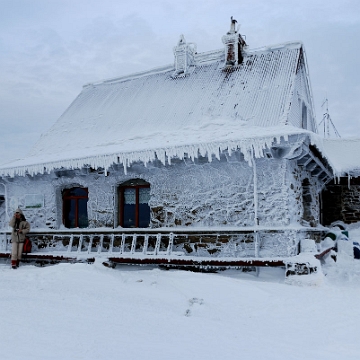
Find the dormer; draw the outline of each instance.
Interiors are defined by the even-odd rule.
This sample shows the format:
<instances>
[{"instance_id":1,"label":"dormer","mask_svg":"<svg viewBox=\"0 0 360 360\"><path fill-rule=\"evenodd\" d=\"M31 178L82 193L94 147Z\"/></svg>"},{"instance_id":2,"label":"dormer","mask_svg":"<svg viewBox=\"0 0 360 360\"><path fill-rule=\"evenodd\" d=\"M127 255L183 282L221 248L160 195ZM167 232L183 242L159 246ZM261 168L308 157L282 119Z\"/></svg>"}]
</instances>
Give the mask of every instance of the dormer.
<instances>
[{"instance_id":1,"label":"dormer","mask_svg":"<svg viewBox=\"0 0 360 360\"><path fill-rule=\"evenodd\" d=\"M236 30L235 26L237 22L232 16L231 19L230 29L228 33L222 37L222 41L225 46L225 67L230 67L238 65L242 63L243 59L243 50L246 45L245 41L239 32L239 26Z\"/></svg>"},{"instance_id":2,"label":"dormer","mask_svg":"<svg viewBox=\"0 0 360 360\"><path fill-rule=\"evenodd\" d=\"M177 46L174 47L175 63L175 71L174 76L187 73L189 67L195 63L196 45L192 43L186 43L184 35L180 35L180 38L178 42Z\"/></svg>"}]
</instances>

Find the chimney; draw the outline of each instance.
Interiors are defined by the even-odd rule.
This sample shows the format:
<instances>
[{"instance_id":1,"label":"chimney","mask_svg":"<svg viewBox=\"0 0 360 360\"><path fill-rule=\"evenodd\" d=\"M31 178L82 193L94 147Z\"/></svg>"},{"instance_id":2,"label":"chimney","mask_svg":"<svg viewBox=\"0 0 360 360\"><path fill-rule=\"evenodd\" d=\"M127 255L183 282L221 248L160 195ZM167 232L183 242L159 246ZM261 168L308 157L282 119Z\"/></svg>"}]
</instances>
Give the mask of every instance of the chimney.
<instances>
[{"instance_id":1,"label":"chimney","mask_svg":"<svg viewBox=\"0 0 360 360\"><path fill-rule=\"evenodd\" d=\"M192 43L187 43L183 35L180 35L180 38L178 42L177 46L174 47L175 63L175 71L174 76L182 74L186 74L189 67L195 63L196 45Z\"/></svg>"},{"instance_id":2,"label":"chimney","mask_svg":"<svg viewBox=\"0 0 360 360\"><path fill-rule=\"evenodd\" d=\"M243 50L246 45L246 43L242 36L239 33L239 25L237 29L234 28L237 22L232 16L231 19L230 29L228 33L222 37L222 41L225 46L225 67L227 68L241 64L243 61Z\"/></svg>"}]
</instances>

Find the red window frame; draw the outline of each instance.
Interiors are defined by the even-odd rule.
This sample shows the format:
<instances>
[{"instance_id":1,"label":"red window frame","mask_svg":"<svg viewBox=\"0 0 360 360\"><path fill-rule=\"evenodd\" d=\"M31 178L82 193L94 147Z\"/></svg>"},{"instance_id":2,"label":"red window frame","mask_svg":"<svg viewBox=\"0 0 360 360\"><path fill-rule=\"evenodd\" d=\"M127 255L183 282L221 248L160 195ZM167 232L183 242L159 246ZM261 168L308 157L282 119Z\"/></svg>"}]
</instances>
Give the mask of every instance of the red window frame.
<instances>
[{"instance_id":1,"label":"red window frame","mask_svg":"<svg viewBox=\"0 0 360 360\"><path fill-rule=\"evenodd\" d=\"M139 227L139 190L142 188L150 188L150 184L146 184L136 185L138 184L130 185L126 185L124 184L119 186L118 190L119 200L119 225L124 228L124 211L125 199L124 195L125 189L135 189L135 227Z\"/></svg>"},{"instance_id":2,"label":"red window frame","mask_svg":"<svg viewBox=\"0 0 360 360\"><path fill-rule=\"evenodd\" d=\"M62 194L63 212L63 221L62 221L65 227L66 216L65 213L66 208L65 203L65 201L74 200L75 200L75 212L74 219L75 221L74 228L78 228L79 226L79 201L80 199L84 199L88 200L88 188L74 187L69 189L65 189ZM67 195L67 192L68 193L77 188L78 188L86 192L86 195Z\"/></svg>"}]
</instances>

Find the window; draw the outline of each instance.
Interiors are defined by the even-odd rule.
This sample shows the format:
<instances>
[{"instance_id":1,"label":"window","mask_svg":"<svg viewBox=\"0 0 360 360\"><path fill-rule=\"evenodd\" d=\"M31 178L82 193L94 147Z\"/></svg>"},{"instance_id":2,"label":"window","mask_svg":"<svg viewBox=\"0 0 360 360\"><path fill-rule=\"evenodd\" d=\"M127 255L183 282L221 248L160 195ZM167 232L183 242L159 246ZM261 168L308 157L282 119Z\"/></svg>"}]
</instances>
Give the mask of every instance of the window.
<instances>
[{"instance_id":1,"label":"window","mask_svg":"<svg viewBox=\"0 0 360 360\"><path fill-rule=\"evenodd\" d=\"M307 129L307 108L305 104L306 103L302 103L302 127L303 129Z\"/></svg>"},{"instance_id":2,"label":"window","mask_svg":"<svg viewBox=\"0 0 360 360\"><path fill-rule=\"evenodd\" d=\"M141 228L149 227L150 219L150 208L148 204L150 199L150 184L143 180L139 179L133 179L121 184L119 188L119 225L126 228L136 227Z\"/></svg>"},{"instance_id":3,"label":"window","mask_svg":"<svg viewBox=\"0 0 360 360\"><path fill-rule=\"evenodd\" d=\"M88 202L88 189L86 188L74 187L74 188L63 190L63 222L65 227L70 228L84 228L88 227L87 200Z\"/></svg>"}]
</instances>

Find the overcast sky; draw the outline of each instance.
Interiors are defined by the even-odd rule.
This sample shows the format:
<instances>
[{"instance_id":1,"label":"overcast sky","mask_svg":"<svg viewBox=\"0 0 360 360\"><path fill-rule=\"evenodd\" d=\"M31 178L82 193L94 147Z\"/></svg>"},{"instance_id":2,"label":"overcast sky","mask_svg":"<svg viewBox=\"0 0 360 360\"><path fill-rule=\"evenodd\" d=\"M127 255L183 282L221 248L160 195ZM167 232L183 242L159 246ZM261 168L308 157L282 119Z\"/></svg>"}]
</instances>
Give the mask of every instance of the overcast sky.
<instances>
[{"instance_id":1,"label":"overcast sky","mask_svg":"<svg viewBox=\"0 0 360 360\"><path fill-rule=\"evenodd\" d=\"M254 48L297 40L304 42L310 74L318 123L322 120L323 112L321 105L324 99L328 98L330 115L341 136L360 136L360 77L359 73L360 39L360 0L205 0L159 1L131 0L0 0L0 163L24 156L40 136L50 128L80 92L84 84L107 78L116 77L173 63L173 49L182 33L188 42L196 42L198 53L222 48L221 37L228 31L231 15L241 24L240 32L244 35L250 48Z\"/></svg>"}]
</instances>

